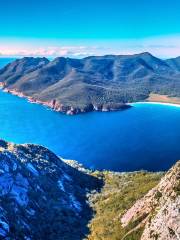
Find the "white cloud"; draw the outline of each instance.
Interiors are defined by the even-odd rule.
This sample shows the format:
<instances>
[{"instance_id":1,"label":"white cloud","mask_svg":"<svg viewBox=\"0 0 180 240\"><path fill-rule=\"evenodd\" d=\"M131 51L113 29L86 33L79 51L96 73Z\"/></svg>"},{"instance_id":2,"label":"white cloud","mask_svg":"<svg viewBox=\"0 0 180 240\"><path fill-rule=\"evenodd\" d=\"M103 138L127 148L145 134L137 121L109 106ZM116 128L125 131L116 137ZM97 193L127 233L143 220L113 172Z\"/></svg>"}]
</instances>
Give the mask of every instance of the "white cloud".
<instances>
[{"instance_id":1,"label":"white cloud","mask_svg":"<svg viewBox=\"0 0 180 240\"><path fill-rule=\"evenodd\" d=\"M33 56L38 56L55 57L60 56L79 57L83 57L91 55L119 54L132 54L147 51L158 57L164 58L180 56L180 36L163 36L159 37L149 38L143 39L121 40L84 40L73 40L64 41L50 40L20 40L16 39L14 40L10 39L6 40L0 39L0 56L12 57Z\"/></svg>"},{"instance_id":2,"label":"white cloud","mask_svg":"<svg viewBox=\"0 0 180 240\"><path fill-rule=\"evenodd\" d=\"M66 46L62 46L64 47L41 47L43 48L34 47L31 49L19 49L15 47L13 48L4 47L0 47L0 55L5 57L13 57L32 56L36 56L43 57L41 56L52 57L63 56L80 57L97 54L97 51L94 51L93 47L82 47L76 46L72 47Z\"/></svg>"}]
</instances>

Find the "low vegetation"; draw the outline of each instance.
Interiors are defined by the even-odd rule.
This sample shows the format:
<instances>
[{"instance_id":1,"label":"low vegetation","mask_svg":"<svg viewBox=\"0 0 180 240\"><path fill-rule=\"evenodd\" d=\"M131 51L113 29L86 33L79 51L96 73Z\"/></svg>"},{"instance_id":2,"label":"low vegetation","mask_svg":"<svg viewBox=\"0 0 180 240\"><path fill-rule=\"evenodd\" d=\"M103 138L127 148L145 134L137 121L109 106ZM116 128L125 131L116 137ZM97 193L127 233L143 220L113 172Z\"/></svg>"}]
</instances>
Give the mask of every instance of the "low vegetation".
<instances>
[{"instance_id":1,"label":"low vegetation","mask_svg":"<svg viewBox=\"0 0 180 240\"><path fill-rule=\"evenodd\" d=\"M142 222L142 218L138 221L131 223L125 228L123 228L120 221L121 217L125 211L131 207L135 202L143 196L159 182L163 174L164 173L150 173L146 172L124 173L126 174L108 172L100 173L96 172L95 175L104 179L104 186L101 192L89 196L91 204L95 212L94 217L89 225L89 227L91 232L87 239L90 240L122 240L120 239L129 240L139 240L144 228L138 223Z\"/></svg>"}]
</instances>

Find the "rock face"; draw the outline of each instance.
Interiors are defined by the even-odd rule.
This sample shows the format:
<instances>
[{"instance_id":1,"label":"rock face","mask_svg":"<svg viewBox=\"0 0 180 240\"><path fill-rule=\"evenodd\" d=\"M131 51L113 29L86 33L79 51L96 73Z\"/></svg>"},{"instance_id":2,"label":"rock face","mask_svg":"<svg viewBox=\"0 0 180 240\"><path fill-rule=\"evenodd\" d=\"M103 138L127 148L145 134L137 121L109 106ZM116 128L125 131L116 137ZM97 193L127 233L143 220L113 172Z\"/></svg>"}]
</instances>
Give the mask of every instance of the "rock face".
<instances>
[{"instance_id":1,"label":"rock face","mask_svg":"<svg viewBox=\"0 0 180 240\"><path fill-rule=\"evenodd\" d=\"M164 240L180 240L180 161L176 163L176 164L162 179L158 185L154 188L146 195L141 199L136 202L124 215L121 219L121 222L124 227L131 223L136 223L135 229L143 226L144 230L140 240L148 240L152 239Z\"/></svg>"},{"instance_id":2,"label":"rock face","mask_svg":"<svg viewBox=\"0 0 180 240\"><path fill-rule=\"evenodd\" d=\"M13 240L47 239L49 240L54 239L59 240L83 239L88 231L86 226L92 214L91 210L87 203L86 193L99 188L101 182L96 178L77 170L66 164L50 151L43 147L29 144L21 145L16 145L0 140L0 239Z\"/></svg>"},{"instance_id":3,"label":"rock face","mask_svg":"<svg viewBox=\"0 0 180 240\"><path fill-rule=\"evenodd\" d=\"M45 58L25 58L17 60L0 70L0 84L8 91L18 95L27 97L32 101L45 104L57 111L73 114L90 111L108 111L127 108L126 103L136 101L144 100L148 97L150 93L155 93L180 97L180 74L179 59L172 59L165 61L157 58L148 53L140 53L142 54L119 56L110 55L95 57L93 56L82 59L75 59L59 57L50 62Z\"/></svg>"}]
</instances>

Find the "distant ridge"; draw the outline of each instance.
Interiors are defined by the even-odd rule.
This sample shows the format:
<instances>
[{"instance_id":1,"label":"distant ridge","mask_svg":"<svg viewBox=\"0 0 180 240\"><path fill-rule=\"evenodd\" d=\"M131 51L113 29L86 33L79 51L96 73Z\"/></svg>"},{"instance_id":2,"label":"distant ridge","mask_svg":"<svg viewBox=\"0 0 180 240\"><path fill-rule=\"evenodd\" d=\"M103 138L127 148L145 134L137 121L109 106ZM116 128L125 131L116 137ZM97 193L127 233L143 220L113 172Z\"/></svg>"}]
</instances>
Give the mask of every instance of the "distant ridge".
<instances>
[{"instance_id":1,"label":"distant ridge","mask_svg":"<svg viewBox=\"0 0 180 240\"><path fill-rule=\"evenodd\" d=\"M0 70L0 81L1 85L5 90L21 96L29 97L29 100L47 105L57 111L73 114L95 110L102 111L107 111L127 108L127 103L137 101L143 101L147 99L151 93L166 95L173 97L180 97L180 57L172 59L164 60L155 57L147 52L133 55L118 55L92 56L81 59L76 59L59 57L51 61L45 58L38 58L28 57L17 60L9 64Z\"/></svg>"}]
</instances>

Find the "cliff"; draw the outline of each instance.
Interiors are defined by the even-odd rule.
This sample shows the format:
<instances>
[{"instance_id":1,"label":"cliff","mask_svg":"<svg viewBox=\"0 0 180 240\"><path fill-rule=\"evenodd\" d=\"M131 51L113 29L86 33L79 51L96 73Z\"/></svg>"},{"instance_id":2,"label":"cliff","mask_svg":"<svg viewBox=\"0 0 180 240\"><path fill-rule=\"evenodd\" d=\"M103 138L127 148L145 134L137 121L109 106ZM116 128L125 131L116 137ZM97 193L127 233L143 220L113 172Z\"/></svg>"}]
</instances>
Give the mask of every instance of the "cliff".
<instances>
[{"instance_id":1,"label":"cliff","mask_svg":"<svg viewBox=\"0 0 180 240\"><path fill-rule=\"evenodd\" d=\"M121 222L124 227L134 223L134 227L126 236L139 228L143 227L143 232L140 240L149 240L153 239L164 240L178 240L180 237L180 175L180 161L173 166L161 180L159 184L154 188L148 192L145 196L136 202L121 218Z\"/></svg>"}]
</instances>

